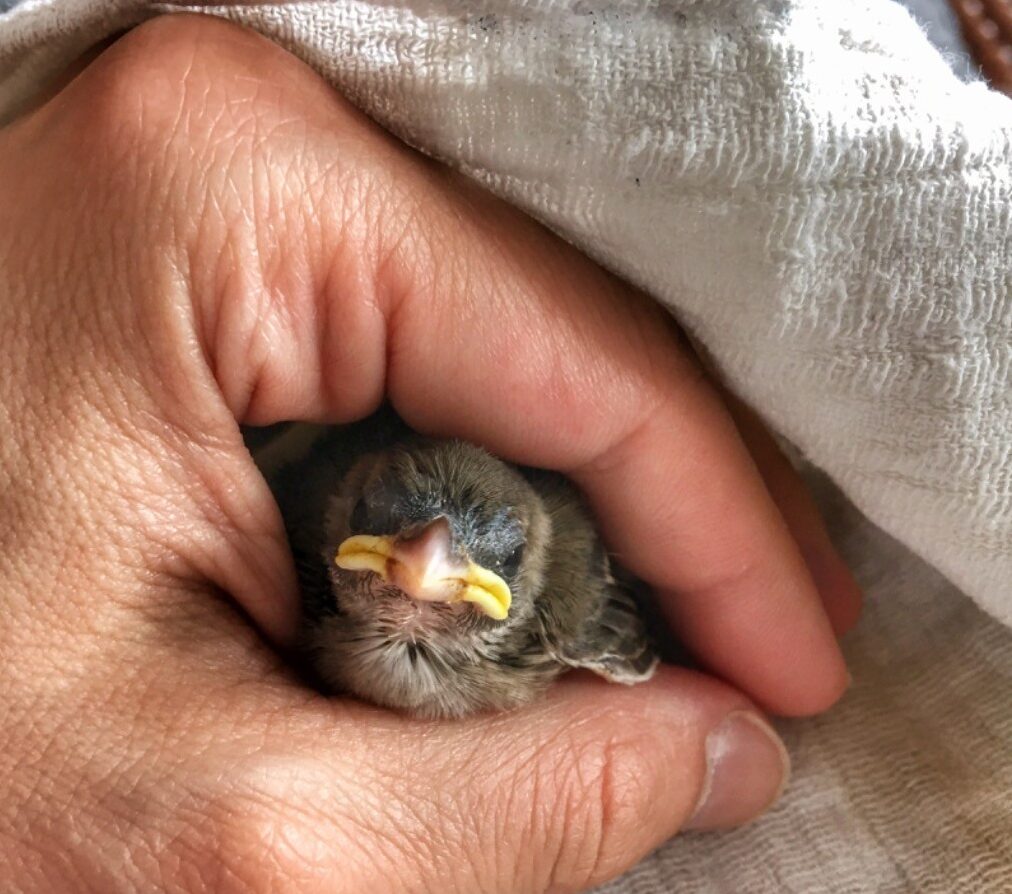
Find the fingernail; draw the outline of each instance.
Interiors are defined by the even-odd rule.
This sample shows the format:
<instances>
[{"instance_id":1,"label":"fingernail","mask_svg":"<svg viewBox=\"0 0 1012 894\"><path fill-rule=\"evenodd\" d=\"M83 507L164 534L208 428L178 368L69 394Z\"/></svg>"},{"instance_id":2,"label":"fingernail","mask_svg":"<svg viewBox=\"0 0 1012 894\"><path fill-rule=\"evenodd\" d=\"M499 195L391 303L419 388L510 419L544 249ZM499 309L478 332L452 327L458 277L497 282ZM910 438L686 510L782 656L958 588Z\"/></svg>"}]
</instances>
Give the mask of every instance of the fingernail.
<instances>
[{"instance_id":1,"label":"fingernail","mask_svg":"<svg viewBox=\"0 0 1012 894\"><path fill-rule=\"evenodd\" d=\"M787 751L779 737L766 721L753 712L741 710L730 713L709 735L705 741L706 775L698 805L685 829L716 829L737 826L759 815L777 800L785 787L789 776L790 762Z\"/></svg>"}]
</instances>

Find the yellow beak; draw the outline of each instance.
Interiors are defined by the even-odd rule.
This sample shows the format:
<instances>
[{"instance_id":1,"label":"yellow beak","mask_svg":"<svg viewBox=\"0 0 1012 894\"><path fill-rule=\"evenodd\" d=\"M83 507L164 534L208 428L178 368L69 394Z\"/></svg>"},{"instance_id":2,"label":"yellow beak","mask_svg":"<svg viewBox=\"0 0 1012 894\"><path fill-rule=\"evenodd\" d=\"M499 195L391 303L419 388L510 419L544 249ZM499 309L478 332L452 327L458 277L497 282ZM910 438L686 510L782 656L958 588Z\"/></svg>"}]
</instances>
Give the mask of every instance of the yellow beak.
<instances>
[{"instance_id":1,"label":"yellow beak","mask_svg":"<svg viewBox=\"0 0 1012 894\"><path fill-rule=\"evenodd\" d=\"M437 519L418 535L408 539L400 539L390 536L354 535L341 542L334 560L336 565L344 570L375 573L383 580L392 583L409 596L422 601L470 602L494 620L504 620L508 615L511 603L511 593L508 585L499 575L472 562L463 566L449 555L449 527L444 519Z\"/></svg>"}]
</instances>

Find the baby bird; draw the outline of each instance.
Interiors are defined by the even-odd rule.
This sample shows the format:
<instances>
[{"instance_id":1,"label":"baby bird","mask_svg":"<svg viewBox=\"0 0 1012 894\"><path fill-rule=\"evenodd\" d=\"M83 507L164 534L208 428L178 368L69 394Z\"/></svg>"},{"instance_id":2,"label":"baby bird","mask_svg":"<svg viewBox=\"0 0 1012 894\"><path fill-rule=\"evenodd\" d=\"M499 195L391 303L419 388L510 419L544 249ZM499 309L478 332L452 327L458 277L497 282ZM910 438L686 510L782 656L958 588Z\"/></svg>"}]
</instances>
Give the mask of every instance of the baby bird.
<instances>
[{"instance_id":1,"label":"baby bird","mask_svg":"<svg viewBox=\"0 0 1012 894\"><path fill-rule=\"evenodd\" d=\"M649 679L658 663L629 590L616 582L591 518L575 489L559 474L511 466L468 442L426 439L412 433L388 410L358 424L315 431L311 444L298 426L281 440L300 441L304 456L271 475L272 458L259 455L281 508L299 574L303 607L301 647L326 687L417 716L448 719L482 711L512 709L536 699L556 676L570 668L586 668L612 681L630 684Z\"/></svg>"}]
</instances>

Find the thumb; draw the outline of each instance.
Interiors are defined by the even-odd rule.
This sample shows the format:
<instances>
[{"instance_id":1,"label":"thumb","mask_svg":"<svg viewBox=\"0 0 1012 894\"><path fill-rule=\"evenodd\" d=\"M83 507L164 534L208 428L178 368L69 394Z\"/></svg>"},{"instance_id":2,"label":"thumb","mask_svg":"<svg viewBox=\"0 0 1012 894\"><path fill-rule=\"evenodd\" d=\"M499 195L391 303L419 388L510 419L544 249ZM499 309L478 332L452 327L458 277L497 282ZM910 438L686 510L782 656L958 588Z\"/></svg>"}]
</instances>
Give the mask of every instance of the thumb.
<instances>
[{"instance_id":1,"label":"thumb","mask_svg":"<svg viewBox=\"0 0 1012 894\"><path fill-rule=\"evenodd\" d=\"M366 728L357 742L364 754L355 760L361 777L394 778L392 795L366 825L381 830L396 822L401 845L385 855L392 865L374 865L382 880L395 871L402 880L406 867L419 876L403 887L412 890L474 890L511 892L576 891L599 884L627 869L681 828L712 829L741 825L774 803L785 783L789 767L786 750L763 718L738 694L722 683L687 670L662 668L651 683L629 688L611 686L589 676L570 675L538 706L505 717L432 725L423 736L399 736L391 754L388 729L383 730L386 748ZM472 878L460 879L460 865L468 865ZM411 751L398 756L397 747Z\"/></svg>"}]
</instances>

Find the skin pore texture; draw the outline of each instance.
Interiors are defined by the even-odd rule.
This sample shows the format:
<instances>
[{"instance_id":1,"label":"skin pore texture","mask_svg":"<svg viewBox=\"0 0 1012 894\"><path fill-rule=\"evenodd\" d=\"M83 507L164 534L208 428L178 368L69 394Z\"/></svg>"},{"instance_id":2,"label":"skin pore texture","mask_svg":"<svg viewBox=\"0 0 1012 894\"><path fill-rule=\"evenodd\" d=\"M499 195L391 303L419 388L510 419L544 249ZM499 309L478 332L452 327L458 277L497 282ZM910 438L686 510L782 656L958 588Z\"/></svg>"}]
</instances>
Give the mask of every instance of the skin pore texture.
<instances>
[{"instance_id":1,"label":"skin pore texture","mask_svg":"<svg viewBox=\"0 0 1012 894\"><path fill-rule=\"evenodd\" d=\"M174 16L133 29L0 133L0 690L0 877L14 891L578 892L616 875L681 828L727 828L755 818L779 796L787 760L765 714L809 715L829 708L845 691L847 675L835 638L857 619L860 594L828 540L807 494L754 417L720 397L665 314L529 220L381 132L300 62L263 39L211 19ZM434 722L311 691L283 660L298 627L296 572L276 503L243 444L238 425L298 419L343 423L369 415L386 397L421 434L474 441L507 461L565 472L585 496L609 549L654 590L665 614L708 673L663 667L644 685L614 687L586 673L568 674L534 704L502 716Z\"/></svg>"}]
</instances>

